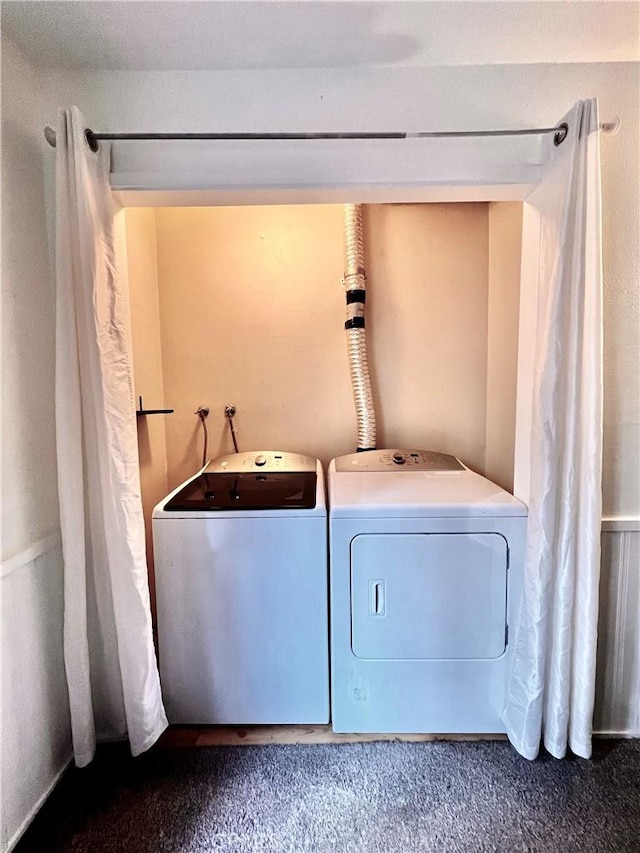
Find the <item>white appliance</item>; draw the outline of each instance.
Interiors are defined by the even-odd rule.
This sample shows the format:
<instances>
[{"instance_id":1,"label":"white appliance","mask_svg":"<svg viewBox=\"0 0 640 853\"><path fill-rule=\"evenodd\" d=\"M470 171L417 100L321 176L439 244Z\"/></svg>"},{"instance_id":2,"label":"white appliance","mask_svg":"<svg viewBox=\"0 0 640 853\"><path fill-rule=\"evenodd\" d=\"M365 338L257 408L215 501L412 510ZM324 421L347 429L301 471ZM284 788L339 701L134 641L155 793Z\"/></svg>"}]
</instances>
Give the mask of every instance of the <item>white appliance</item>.
<instances>
[{"instance_id":1,"label":"white appliance","mask_svg":"<svg viewBox=\"0 0 640 853\"><path fill-rule=\"evenodd\" d=\"M317 459L292 453L266 451L222 456L173 492L154 509L153 519L160 675L166 712L171 723L218 724L327 723L329 719L327 529L323 471Z\"/></svg>"},{"instance_id":2,"label":"white appliance","mask_svg":"<svg viewBox=\"0 0 640 853\"><path fill-rule=\"evenodd\" d=\"M336 732L375 732L496 733L505 731L501 718L514 629L521 592L527 508L510 494L465 467L456 457L417 450L407 451L379 450L338 457L329 466L332 724Z\"/></svg>"}]
</instances>

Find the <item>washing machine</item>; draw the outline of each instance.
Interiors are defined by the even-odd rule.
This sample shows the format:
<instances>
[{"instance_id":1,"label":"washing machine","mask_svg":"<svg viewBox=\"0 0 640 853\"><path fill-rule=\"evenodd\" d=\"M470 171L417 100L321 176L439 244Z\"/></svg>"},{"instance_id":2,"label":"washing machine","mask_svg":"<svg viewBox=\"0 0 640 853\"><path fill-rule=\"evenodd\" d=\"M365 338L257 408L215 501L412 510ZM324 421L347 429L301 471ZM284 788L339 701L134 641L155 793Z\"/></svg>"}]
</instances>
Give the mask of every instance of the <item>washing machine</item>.
<instances>
[{"instance_id":1,"label":"washing machine","mask_svg":"<svg viewBox=\"0 0 640 853\"><path fill-rule=\"evenodd\" d=\"M339 457L331 462L328 474L330 521L331 702L333 730L340 732L503 733L502 711L522 584L527 509L519 500L449 455L418 450L379 450Z\"/></svg>"},{"instance_id":2,"label":"washing machine","mask_svg":"<svg viewBox=\"0 0 640 853\"><path fill-rule=\"evenodd\" d=\"M162 501L153 512L159 665L163 696L169 722L181 724L292 724L328 723L329 717L327 517L322 465L314 458L293 453L265 451L227 455L216 459Z\"/></svg>"}]
</instances>

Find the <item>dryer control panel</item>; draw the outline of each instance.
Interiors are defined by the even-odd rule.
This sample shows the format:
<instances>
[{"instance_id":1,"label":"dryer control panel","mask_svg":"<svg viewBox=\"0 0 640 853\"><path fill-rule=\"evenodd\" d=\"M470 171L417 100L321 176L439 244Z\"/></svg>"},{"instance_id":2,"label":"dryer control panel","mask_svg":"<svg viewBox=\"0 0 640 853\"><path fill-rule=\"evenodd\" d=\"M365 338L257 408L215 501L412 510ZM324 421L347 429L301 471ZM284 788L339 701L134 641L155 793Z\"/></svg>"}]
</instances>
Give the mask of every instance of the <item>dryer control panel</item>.
<instances>
[{"instance_id":1,"label":"dryer control panel","mask_svg":"<svg viewBox=\"0 0 640 853\"><path fill-rule=\"evenodd\" d=\"M376 450L346 455L335 459L335 468L337 472L380 472L404 470L413 472L418 471L430 472L435 471L462 471L466 468L457 458L451 455L436 452L421 450L408 450L396 449L394 450Z\"/></svg>"}]
</instances>

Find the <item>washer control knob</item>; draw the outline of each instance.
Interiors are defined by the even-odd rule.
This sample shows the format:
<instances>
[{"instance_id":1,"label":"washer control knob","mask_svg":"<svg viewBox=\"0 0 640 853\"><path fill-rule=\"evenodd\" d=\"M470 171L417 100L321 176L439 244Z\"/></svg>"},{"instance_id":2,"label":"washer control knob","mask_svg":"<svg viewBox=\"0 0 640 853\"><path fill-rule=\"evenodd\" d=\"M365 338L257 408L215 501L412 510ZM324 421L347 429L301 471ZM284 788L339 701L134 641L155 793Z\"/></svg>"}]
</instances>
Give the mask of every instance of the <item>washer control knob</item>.
<instances>
[{"instance_id":1,"label":"washer control knob","mask_svg":"<svg viewBox=\"0 0 640 853\"><path fill-rule=\"evenodd\" d=\"M257 456L256 456L254 461L255 465L260 467L265 465L267 460L265 456L263 455L259 455Z\"/></svg>"},{"instance_id":2,"label":"washer control knob","mask_svg":"<svg viewBox=\"0 0 640 853\"><path fill-rule=\"evenodd\" d=\"M396 464L404 464L405 462L405 458L403 454L399 453L395 453L393 456L393 462Z\"/></svg>"}]
</instances>

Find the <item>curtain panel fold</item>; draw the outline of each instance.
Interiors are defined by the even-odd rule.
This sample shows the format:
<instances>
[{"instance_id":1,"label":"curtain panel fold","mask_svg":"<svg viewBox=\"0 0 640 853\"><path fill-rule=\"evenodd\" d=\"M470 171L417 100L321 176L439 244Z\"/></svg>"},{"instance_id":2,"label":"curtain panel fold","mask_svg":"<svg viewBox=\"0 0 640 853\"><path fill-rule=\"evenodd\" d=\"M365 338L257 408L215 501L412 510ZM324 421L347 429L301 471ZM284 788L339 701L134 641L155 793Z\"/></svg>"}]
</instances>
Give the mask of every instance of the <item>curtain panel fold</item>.
<instances>
[{"instance_id":1,"label":"curtain panel fold","mask_svg":"<svg viewBox=\"0 0 640 853\"><path fill-rule=\"evenodd\" d=\"M504 717L510 741L525 758L536 758L541 742L552 755L563 758L568 747L579 756L590 758L594 699L600 559L602 448L602 284L599 126L597 100L578 102L566 119L571 130L564 143L550 153L542 182L527 201L539 211L541 219L539 286L530 443L530 493L524 589Z\"/></svg>"},{"instance_id":2,"label":"curtain panel fold","mask_svg":"<svg viewBox=\"0 0 640 853\"><path fill-rule=\"evenodd\" d=\"M167 725L153 644L139 473L136 422L128 325L129 300L118 276L115 255L112 200L109 179L110 150L104 144L93 154L84 138L85 123L77 107L60 113L56 154L56 428L59 499L64 561L64 654L71 713L73 748L77 766L91 762L97 739L129 739L134 756L152 745Z\"/></svg>"}]
</instances>

